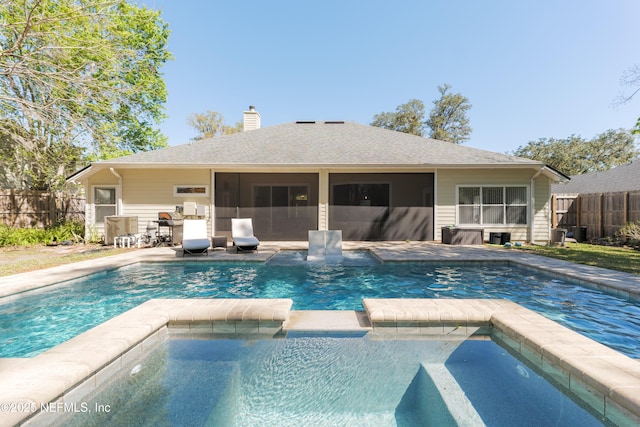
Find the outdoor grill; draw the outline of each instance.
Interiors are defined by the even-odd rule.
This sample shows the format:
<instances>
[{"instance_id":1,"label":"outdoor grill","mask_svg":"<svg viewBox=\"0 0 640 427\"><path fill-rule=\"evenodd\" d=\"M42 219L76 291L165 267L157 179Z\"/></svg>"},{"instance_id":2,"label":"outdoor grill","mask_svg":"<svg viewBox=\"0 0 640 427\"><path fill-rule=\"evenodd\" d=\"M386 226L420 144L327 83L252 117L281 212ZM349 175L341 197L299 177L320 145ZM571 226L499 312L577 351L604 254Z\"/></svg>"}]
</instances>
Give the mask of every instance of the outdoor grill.
<instances>
[{"instance_id":1,"label":"outdoor grill","mask_svg":"<svg viewBox=\"0 0 640 427\"><path fill-rule=\"evenodd\" d=\"M158 226L165 227L172 226L174 225L174 221L173 214L168 212L159 212L158 215Z\"/></svg>"},{"instance_id":2,"label":"outdoor grill","mask_svg":"<svg viewBox=\"0 0 640 427\"><path fill-rule=\"evenodd\" d=\"M156 238L157 244L161 246L168 245L180 244L182 240L182 230L183 220L174 217L175 213L165 212L159 212L157 221L158 229Z\"/></svg>"}]
</instances>

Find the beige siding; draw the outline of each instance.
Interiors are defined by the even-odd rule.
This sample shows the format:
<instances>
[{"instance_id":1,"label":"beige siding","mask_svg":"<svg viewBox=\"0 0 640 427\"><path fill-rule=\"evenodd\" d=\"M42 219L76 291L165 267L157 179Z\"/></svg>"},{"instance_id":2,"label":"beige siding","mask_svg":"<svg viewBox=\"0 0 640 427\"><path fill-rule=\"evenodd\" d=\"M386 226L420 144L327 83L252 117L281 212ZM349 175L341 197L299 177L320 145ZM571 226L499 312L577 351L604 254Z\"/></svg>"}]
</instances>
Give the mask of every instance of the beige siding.
<instances>
[{"instance_id":1,"label":"beige siding","mask_svg":"<svg viewBox=\"0 0 640 427\"><path fill-rule=\"evenodd\" d=\"M183 169L177 170L132 170L124 170L121 175L123 176L123 215L134 215L139 217L139 231L143 232L150 221L156 220L160 211L174 212L177 206L187 202L194 202L205 207L205 217L210 227L211 222L210 211L212 190L210 186L210 171L206 169L188 170ZM174 197L174 185L206 185L209 189L209 195L205 197L196 196Z\"/></svg>"},{"instance_id":2,"label":"beige siding","mask_svg":"<svg viewBox=\"0 0 640 427\"><path fill-rule=\"evenodd\" d=\"M530 187L531 179L536 171L530 170L471 169L464 170L446 169L439 169L436 174L436 197L435 240L441 240L441 227L457 224L456 211L456 189L458 185L522 185ZM534 223L536 236L535 240L548 240L549 228L548 206L550 190L550 184L546 178L540 177L536 180L535 201L536 205ZM484 225L486 241L489 237L489 232L510 232L512 241L530 241L530 226L488 226Z\"/></svg>"},{"instance_id":3,"label":"beige siding","mask_svg":"<svg viewBox=\"0 0 640 427\"><path fill-rule=\"evenodd\" d=\"M144 232L148 222L156 220L158 212L164 211L174 212L176 205L181 205L186 201L194 202L205 207L205 214L211 231L211 208L214 190L211 186L212 171L208 169L125 169L114 171L122 177L122 188L120 193L122 200L122 215L138 216L139 232ZM440 230L442 226L456 224L456 185L520 185L531 186L531 179L535 173L534 169L514 170L494 168L496 169L439 169L435 171L435 187L434 240L441 240ZM532 189L535 202L533 224L535 242L548 242L550 231L550 183L548 178L540 175L536 180ZM87 182L88 198L87 223L90 228L93 223L91 204L92 200L92 188L96 185L118 185L119 178L108 170L95 173ZM209 195L205 197L174 197L174 185L205 185L209 187ZM530 227L528 226L504 227L482 226L486 231L486 240L490 231L510 231L514 241L530 241ZM101 234L103 230L94 230Z\"/></svg>"},{"instance_id":4,"label":"beige siding","mask_svg":"<svg viewBox=\"0 0 640 427\"><path fill-rule=\"evenodd\" d=\"M534 235L533 241L537 243L548 243L550 240L551 218L551 209L550 205L551 191L551 184L548 178L542 176L535 179L534 184L535 188L534 193L535 200Z\"/></svg>"},{"instance_id":5,"label":"beige siding","mask_svg":"<svg viewBox=\"0 0 640 427\"><path fill-rule=\"evenodd\" d=\"M143 233L146 229L148 223L157 219L159 211L174 212L177 205L182 205L185 201L194 202L205 207L205 216L210 226L211 223L210 212L212 191L211 184L211 174L209 169L197 169L193 170L181 169L164 169L160 170L138 169L124 169L115 171L122 176L122 215L138 216L139 233ZM192 196L178 197L174 196L174 185L205 185L209 187L209 195L205 197ZM105 174L101 172L90 179L90 185L105 185ZM113 174L106 172L114 178L117 184L117 179ZM113 180L108 184L114 184Z\"/></svg>"}]
</instances>

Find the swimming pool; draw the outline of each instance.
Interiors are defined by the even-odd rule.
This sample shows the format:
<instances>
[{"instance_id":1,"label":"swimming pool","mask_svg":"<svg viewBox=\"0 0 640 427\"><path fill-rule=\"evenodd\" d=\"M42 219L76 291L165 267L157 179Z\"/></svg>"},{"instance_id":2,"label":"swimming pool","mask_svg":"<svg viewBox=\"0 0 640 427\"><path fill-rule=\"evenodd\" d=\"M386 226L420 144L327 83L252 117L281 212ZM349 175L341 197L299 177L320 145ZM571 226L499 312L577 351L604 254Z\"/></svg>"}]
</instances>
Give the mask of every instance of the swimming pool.
<instances>
[{"instance_id":1,"label":"swimming pool","mask_svg":"<svg viewBox=\"0 0 640 427\"><path fill-rule=\"evenodd\" d=\"M25 296L0 307L0 357L31 357L152 298L292 298L296 310L326 309L337 310L362 310L362 298L505 298L518 303L634 358L640 358L640 345L637 338L640 328L640 306L566 280L506 263L449 263L445 264L389 262L382 264L367 256L348 260L344 263L329 265L296 262L298 254L292 253L266 264L260 263L194 262L144 263L92 275Z\"/></svg>"},{"instance_id":2,"label":"swimming pool","mask_svg":"<svg viewBox=\"0 0 640 427\"><path fill-rule=\"evenodd\" d=\"M188 339L177 334L144 359L131 362L111 384L81 401L89 408L109 406L110 411L78 413L65 417L60 425L130 425L132 420L138 425L249 425L282 426L365 425L388 426L436 425L445 427L457 425L526 426L557 425L586 427L603 425L598 419L556 389L534 371L490 340L409 340L295 335L282 339Z\"/></svg>"}]
</instances>

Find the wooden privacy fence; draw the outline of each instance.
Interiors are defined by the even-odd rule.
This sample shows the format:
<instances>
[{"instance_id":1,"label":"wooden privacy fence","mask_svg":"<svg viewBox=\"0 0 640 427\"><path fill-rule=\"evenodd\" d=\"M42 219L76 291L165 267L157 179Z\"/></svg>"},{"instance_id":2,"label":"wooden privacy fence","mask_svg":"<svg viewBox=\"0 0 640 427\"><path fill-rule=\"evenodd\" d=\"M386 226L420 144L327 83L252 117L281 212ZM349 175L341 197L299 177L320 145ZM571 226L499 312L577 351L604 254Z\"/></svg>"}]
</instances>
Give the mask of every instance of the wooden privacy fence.
<instances>
[{"instance_id":1,"label":"wooden privacy fence","mask_svg":"<svg viewBox=\"0 0 640 427\"><path fill-rule=\"evenodd\" d=\"M570 228L574 226L586 227L587 231L586 238L590 240L607 237L615 237L617 231L629 222L640 221L640 190L631 192L596 193L588 194L557 194L552 196L552 228Z\"/></svg>"},{"instance_id":2,"label":"wooden privacy fence","mask_svg":"<svg viewBox=\"0 0 640 427\"><path fill-rule=\"evenodd\" d=\"M85 214L85 201L84 197L62 192L29 191L19 190L0 190L0 224L18 228L40 228L53 225L62 220L84 222Z\"/></svg>"}]
</instances>

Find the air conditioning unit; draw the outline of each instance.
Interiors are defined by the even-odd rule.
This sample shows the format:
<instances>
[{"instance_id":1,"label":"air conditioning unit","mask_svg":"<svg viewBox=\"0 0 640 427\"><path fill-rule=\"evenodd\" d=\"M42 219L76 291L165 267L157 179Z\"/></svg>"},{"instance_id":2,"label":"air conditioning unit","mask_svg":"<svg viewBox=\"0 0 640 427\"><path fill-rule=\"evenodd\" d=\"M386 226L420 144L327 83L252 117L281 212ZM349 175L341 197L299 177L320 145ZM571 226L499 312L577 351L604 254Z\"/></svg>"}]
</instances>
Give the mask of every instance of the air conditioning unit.
<instances>
[{"instance_id":1,"label":"air conditioning unit","mask_svg":"<svg viewBox=\"0 0 640 427\"><path fill-rule=\"evenodd\" d=\"M115 237L138 233L138 216L119 216L105 216L105 223L104 233L105 237L105 244L109 245L113 245L113 241Z\"/></svg>"},{"instance_id":2,"label":"air conditioning unit","mask_svg":"<svg viewBox=\"0 0 640 427\"><path fill-rule=\"evenodd\" d=\"M183 205L183 215L186 216L195 216L197 213L197 204L194 202L184 202Z\"/></svg>"}]
</instances>

